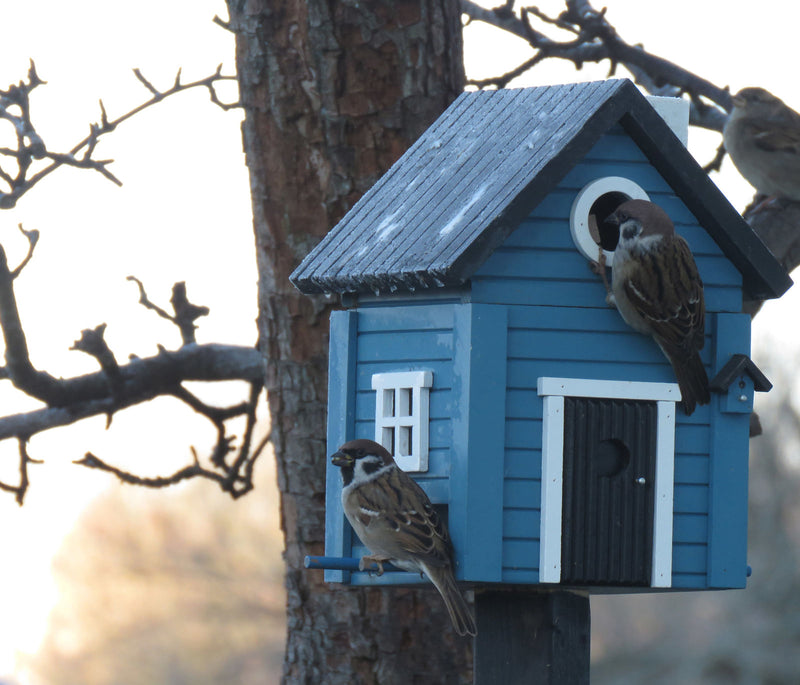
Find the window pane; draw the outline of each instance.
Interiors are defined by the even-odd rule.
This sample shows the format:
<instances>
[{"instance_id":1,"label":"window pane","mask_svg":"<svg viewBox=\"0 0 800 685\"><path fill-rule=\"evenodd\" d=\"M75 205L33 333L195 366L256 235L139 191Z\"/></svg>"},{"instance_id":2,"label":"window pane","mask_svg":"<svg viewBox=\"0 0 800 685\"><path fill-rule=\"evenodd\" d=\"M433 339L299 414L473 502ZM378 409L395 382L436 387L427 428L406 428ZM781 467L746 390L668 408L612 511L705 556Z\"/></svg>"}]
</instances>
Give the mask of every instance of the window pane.
<instances>
[{"instance_id":1,"label":"window pane","mask_svg":"<svg viewBox=\"0 0 800 685\"><path fill-rule=\"evenodd\" d=\"M401 426L399 429L398 454L401 456L407 456L411 455L412 435L412 426Z\"/></svg>"},{"instance_id":2,"label":"window pane","mask_svg":"<svg viewBox=\"0 0 800 685\"><path fill-rule=\"evenodd\" d=\"M394 435L395 431L393 427L384 427L382 430L382 444L389 452L393 454L395 453L394 446Z\"/></svg>"},{"instance_id":3,"label":"window pane","mask_svg":"<svg viewBox=\"0 0 800 685\"><path fill-rule=\"evenodd\" d=\"M411 388L398 388L398 394L399 416L413 416L413 393Z\"/></svg>"},{"instance_id":4,"label":"window pane","mask_svg":"<svg viewBox=\"0 0 800 685\"><path fill-rule=\"evenodd\" d=\"M395 393L394 389L385 389L383 392L383 417L395 417Z\"/></svg>"}]
</instances>

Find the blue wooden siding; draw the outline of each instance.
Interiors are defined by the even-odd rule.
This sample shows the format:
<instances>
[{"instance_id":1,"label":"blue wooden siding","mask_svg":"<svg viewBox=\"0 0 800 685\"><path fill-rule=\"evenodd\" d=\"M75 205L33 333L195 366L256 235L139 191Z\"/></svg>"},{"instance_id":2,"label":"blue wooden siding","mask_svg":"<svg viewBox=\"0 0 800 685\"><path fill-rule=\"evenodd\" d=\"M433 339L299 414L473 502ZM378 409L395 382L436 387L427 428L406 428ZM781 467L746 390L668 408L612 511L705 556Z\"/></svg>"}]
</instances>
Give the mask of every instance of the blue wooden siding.
<instances>
[{"instance_id":1,"label":"blue wooden siding","mask_svg":"<svg viewBox=\"0 0 800 685\"><path fill-rule=\"evenodd\" d=\"M372 388L372 376L376 373L425 369L433 371L434 383L430 393L429 470L418 479L435 503L447 502L450 470L451 418L456 406L452 391L454 381L453 364L453 331L454 313L452 305L418 304L393 307L366 307L359 309L357 339L355 437L374 439L375 392Z\"/></svg>"},{"instance_id":2,"label":"blue wooden siding","mask_svg":"<svg viewBox=\"0 0 800 685\"><path fill-rule=\"evenodd\" d=\"M630 330L616 311L609 309L557 308L543 306L513 306L508 308L508 361L506 406L504 522L503 578L505 582L538 582L540 517L542 402L535 391L537 379L542 376L558 376L669 382L675 382L670 367L653 341ZM690 418L677 412L674 507L673 584L680 587L706 587L708 545L710 417L710 407L699 407ZM705 349L704 358L709 363L712 351Z\"/></svg>"},{"instance_id":3,"label":"blue wooden siding","mask_svg":"<svg viewBox=\"0 0 800 685\"><path fill-rule=\"evenodd\" d=\"M498 582L502 581L504 467L503 450L506 410L506 385L507 323L505 307L465 304L456 307L456 344L455 367L457 380L455 387L460 406L454 413L450 511L452 515L450 528L460 565L456 573L475 581Z\"/></svg>"},{"instance_id":4,"label":"blue wooden siding","mask_svg":"<svg viewBox=\"0 0 800 685\"><path fill-rule=\"evenodd\" d=\"M709 464L711 488L709 499L709 529L710 547L708 559L709 587L745 587L747 574L747 538L748 512L747 508L749 456L748 450L750 414L754 392L749 377L741 380L744 387L740 388L737 381L731 392L748 397L748 401L733 407L727 406L728 395L716 395L711 399L716 410L713 414L714 427L709 448ZM733 353L749 354L750 316L743 314L719 314L716 320L715 354L718 368L727 362Z\"/></svg>"},{"instance_id":5,"label":"blue wooden siding","mask_svg":"<svg viewBox=\"0 0 800 685\"><path fill-rule=\"evenodd\" d=\"M328 405L327 445L330 454L347 440L354 439L355 413L355 390L357 314L353 311L338 311L331 314L330 327ZM327 463L326 478L326 515L325 548L328 556L348 556L351 548L351 530L346 521L341 504L341 476L333 465ZM345 571L325 570L324 577L327 582L346 582L351 575Z\"/></svg>"},{"instance_id":6,"label":"blue wooden siding","mask_svg":"<svg viewBox=\"0 0 800 685\"><path fill-rule=\"evenodd\" d=\"M610 175L626 177L638 183L654 201L665 209L673 220L677 230L690 244L704 282L707 309L711 312L741 312L741 273L723 256L721 251L629 137L617 127L602 137L582 161L573 168L499 249L495 251L472 278L472 298L474 302L579 307L601 307L605 293L599 279L588 269L586 261L575 248L569 230L570 209L577 193L590 181Z\"/></svg>"}]
</instances>

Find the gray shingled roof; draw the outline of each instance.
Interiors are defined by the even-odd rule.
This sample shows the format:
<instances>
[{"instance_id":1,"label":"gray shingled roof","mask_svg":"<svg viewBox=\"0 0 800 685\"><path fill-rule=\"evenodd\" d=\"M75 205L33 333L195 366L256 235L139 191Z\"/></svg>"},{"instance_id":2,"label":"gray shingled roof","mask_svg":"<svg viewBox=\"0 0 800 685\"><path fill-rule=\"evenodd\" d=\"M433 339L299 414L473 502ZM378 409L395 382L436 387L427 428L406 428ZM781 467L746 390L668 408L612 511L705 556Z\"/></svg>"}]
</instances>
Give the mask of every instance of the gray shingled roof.
<instances>
[{"instance_id":1,"label":"gray shingled roof","mask_svg":"<svg viewBox=\"0 0 800 685\"><path fill-rule=\"evenodd\" d=\"M744 276L746 288L753 297L776 297L792 285L788 275L725 199L630 80L609 80L556 86L463 93L324 238L291 275L291 282L303 292L381 292L461 285L610 127L620 122Z\"/></svg>"}]
</instances>

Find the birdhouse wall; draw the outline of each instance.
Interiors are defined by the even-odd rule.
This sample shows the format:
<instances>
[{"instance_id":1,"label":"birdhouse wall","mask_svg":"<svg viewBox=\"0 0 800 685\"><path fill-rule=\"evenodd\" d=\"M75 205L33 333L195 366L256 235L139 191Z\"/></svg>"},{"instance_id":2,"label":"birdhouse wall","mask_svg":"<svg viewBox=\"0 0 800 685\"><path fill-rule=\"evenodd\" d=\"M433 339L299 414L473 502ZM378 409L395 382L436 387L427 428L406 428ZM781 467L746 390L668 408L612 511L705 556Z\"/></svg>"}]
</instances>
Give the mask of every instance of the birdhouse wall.
<instances>
[{"instance_id":1,"label":"birdhouse wall","mask_svg":"<svg viewBox=\"0 0 800 685\"><path fill-rule=\"evenodd\" d=\"M421 370L431 371L428 471L412 474L447 520L455 549L455 575L460 579L501 582L503 531L503 485L506 378L505 307L474 305L459 298L449 301L419 299L387 304L376 303L332 314L329 383L328 445L338 445L353 438L374 438L376 402L371 380L374 373ZM340 500L341 482L337 467L328 466L326 501L326 555L359 557L368 551L355 540L344 517ZM406 573L386 573L382 576L326 570L326 580L362 584L415 582L418 578Z\"/></svg>"},{"instance_id":2,"label":"birdhouse wall","mask_svg":"<svg viewBox=\"0 0 800 685\"><path fill-rule=\"evenodd\" d=\"M454 400L455 371L454 314L455 304L447 302L410 301L404 304L365 307L332 313L330 351L328 445L338 445L355 438L374 439L376 402L372 381L373 374L402 371L425 370L433 372L433 386L430 390L428 437L428 470L415 476L434 504L447 506L449 499L449 483L453 419L460 404ZM339 469L328 465L327 498L326 555L356 557L369 553L350 537L350 529L344 518L340 500L341 484ZM372 582L365 574L353 574L353 579L343 572L326 570L326 579L331 581ZM410 575L387 573L379 579L382 583L409 582Z\"/></svg>"}]
</instances>

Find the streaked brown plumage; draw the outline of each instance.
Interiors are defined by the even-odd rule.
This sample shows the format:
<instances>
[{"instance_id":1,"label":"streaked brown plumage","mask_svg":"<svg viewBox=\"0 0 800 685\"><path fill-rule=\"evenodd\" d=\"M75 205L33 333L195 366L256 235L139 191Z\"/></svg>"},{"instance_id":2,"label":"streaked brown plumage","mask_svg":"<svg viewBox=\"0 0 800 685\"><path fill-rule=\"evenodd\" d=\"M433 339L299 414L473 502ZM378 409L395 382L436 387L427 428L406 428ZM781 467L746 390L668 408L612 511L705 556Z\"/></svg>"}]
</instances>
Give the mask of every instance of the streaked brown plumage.
<instances>
[{"instance_id":1,"label":"streaked brown plumage","mask_svg":"<svg viewBox=\"0 0 800 685\"><path fill-rule=\"evenodd\" d=\"M741 90L733 98L734 107L724 125L723 136L725 147L740 173L760 194L800 201L800 115L778 98L762 88L749 87Z\"/></svg>"},{"instance_id":2,"label":"streaked brown plumage","mask_svg":"<svg viewBox=\"0 0 800 685\"><path fill-rule=\"evenodd\" d=\"M342 469L343 484L342 499L345 515L360 539L369 549L371 554L362 558L360 566L364 569L366 562L375 562L383 573L382 562L389 562L407 571L423 573L429 578L442 596L456 632L460 635L476 635L477 631L474 618L454 579L452 567L453 548L447 530L425 492L411 477L398 468L389 452L376 442L361 439L346 443L331 457L332 463Z\"/></svg>"},{"instance_id":3,"label":"streaked brown plumage","mask_svg":"<svg viewBox=\"0 0 800 685\"><path fill-rule=\"evenodd\" d=\"M639 332L652 336L671 364L682 394L682 405L687 416L694 411L696 404L707 404L710 400L707 375L699 355L704 343L704 324L705 310L703 286L696 264L686 241L675 233L674 226L667 214L659 206L645 200L631 200L621 204L608 220L619 225L620 235L614 254L611 291L607 300L616 306L626 323Z\"/></svg>"}]
</instances>

